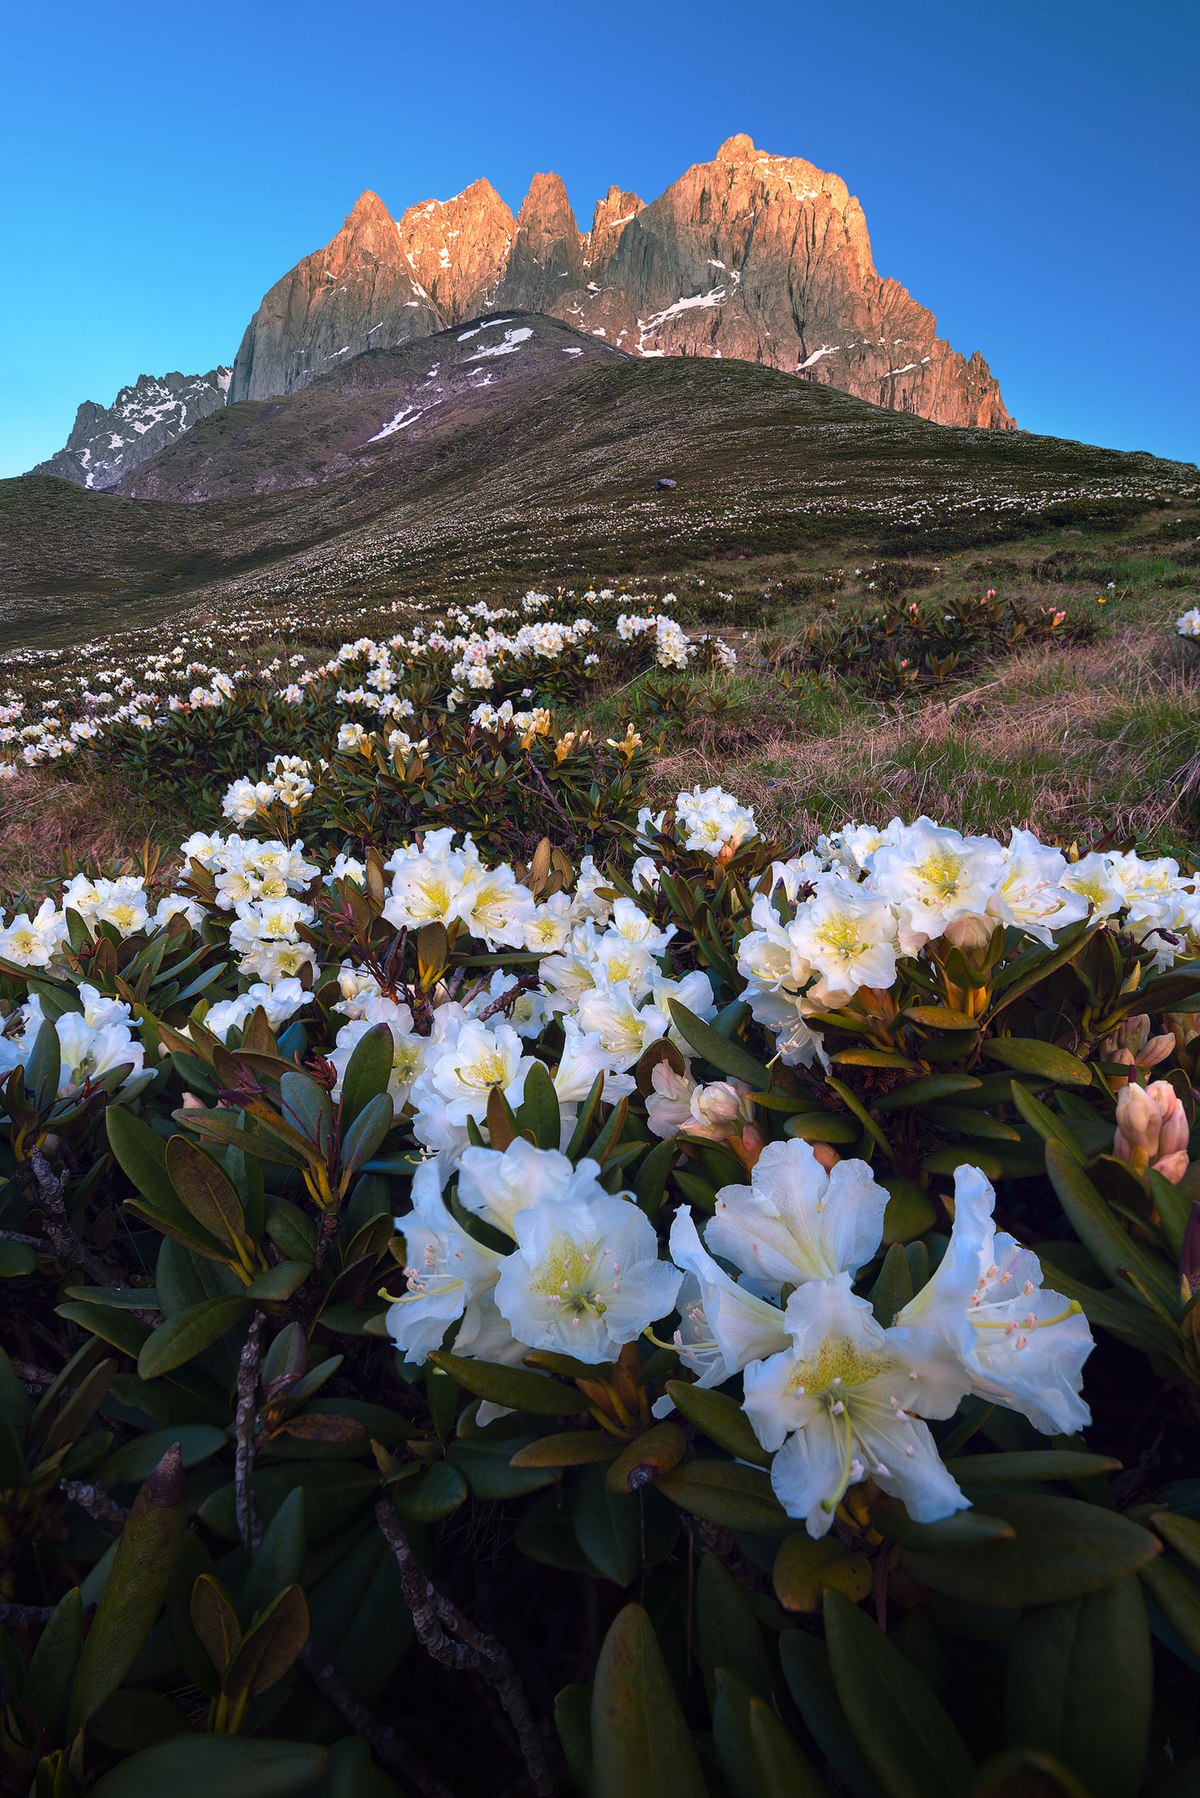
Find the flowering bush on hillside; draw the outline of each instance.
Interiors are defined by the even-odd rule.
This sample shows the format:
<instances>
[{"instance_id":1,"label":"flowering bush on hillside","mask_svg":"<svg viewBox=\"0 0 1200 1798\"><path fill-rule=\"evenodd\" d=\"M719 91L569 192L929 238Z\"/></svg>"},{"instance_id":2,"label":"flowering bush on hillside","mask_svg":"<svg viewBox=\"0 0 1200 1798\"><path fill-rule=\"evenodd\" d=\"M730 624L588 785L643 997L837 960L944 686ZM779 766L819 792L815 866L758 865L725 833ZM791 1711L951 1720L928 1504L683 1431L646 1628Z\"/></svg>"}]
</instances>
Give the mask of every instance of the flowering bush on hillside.
<instances>
[{"instance_id":1,"label":"flowering bush on hillside","mask_svg":"<svg viewBox=\"0 0 1200 1798\"><path fill-rule=\"evenodd\" d=\"M447 646L444 680L489 665L488 707L439 761L425 722L471 716L400 692L375 644L318 678L393 698L337 748L296 736L258 760L246 751L180 851L177 870L77 875L0 925L4 1157L0 1250L8 1300L0 1376L6 1554L4 1761L14 1790L141 1794L197 1768L239 1790L387 1790L796 1791L1143 1790L1198 1751L1186 1696L1200 1649L1200 1485L1193 1447L1199 1375L1200 892L1194 871L1169 859L967 836L927 819L847 828L803 850L765 839L754 811L720 788L694 788L657 816L644 807L636 742L617 743L598 799L570 773L578 748L517 694L508 655ZM459 1691L493 1688L460 1742L443 1726ZM154 731L233 706L191 702ZM518 813L526 768L542 810Z\"/></svg>"}]
</instances>

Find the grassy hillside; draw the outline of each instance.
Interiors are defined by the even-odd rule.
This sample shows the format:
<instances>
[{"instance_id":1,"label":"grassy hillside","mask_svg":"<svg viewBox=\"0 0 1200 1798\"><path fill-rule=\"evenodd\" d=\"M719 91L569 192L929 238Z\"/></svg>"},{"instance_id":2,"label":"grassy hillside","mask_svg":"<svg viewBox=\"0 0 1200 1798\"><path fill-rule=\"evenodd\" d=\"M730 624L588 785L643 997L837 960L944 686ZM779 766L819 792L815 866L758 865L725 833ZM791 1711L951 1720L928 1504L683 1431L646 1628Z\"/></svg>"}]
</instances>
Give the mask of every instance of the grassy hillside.
<instances>
[{"instance_id":1,"label":"grassy hillside","mask_svg":"<svg viewBox=\"0 0 1200 1798\"><path fill-rule=\"evenodd\" d=\"M0 482L0 644L63 642L177 613L181 606L254 605L297 598L342 606L401 596L426 597L478 584L498 592L534 582L645 575L672 578L699 567L778 558L803 566L835 557L940 556L1059 529L1111 529L1158 503L1177 510L1200 491L1196 468L1022 434L951 431L755 365L699 359L630 360L604 352L550 320L534 321L546 365L514 379L524 359L514 355L478 365L497 377L370 447L394 397L410 395L418 371L369 356L290 400L233 408L198 427L138 474L141 487L179 495L203 490L205 477L226 496L201 502L92 494L46 478ZM458 333L421 344L421 370L457 349ZM303 443L313 452L305 484L255 493L263 483L297 479ZM362 438L347 447L346 418Z\"/></svg>"}]
</instances>

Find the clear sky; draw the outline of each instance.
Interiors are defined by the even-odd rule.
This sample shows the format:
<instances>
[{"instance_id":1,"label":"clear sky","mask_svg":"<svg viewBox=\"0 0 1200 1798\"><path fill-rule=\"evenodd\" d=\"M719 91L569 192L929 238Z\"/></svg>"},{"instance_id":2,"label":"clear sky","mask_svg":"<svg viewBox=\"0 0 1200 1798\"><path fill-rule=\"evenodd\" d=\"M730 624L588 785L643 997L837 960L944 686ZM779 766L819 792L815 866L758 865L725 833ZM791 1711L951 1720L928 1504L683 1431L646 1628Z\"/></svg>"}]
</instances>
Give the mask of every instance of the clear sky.
<instances>
[{"instance_id":1,"label":"clear sky","mask_svg":"<svg viewBox=\"0 0 1200 1798\"><path fill-rule=\"evenodd\" d=\"M798 0L640 0L583 7L520 1L331 5L302 0L64 1L9 10L0 105L0 216L8 249L0 299L0 474L18 473L63 444L81 399L107 403L140 372L198 372L231 358L262 293L301 256L328 241L362 188L375 188L395 213L418 198L447 197L485 173L515 210L535 169L559 171L582 222L612 181L649 199L738 130L772 153L801 155L843 177L864 206L877 265L936 313L940 333L964 353L982 349L1019 424L1036 431L1189 459L1200 457L1197 107L1200 15L1196 0L972 0L804 5Z\"/></svg>"}]
</instances>

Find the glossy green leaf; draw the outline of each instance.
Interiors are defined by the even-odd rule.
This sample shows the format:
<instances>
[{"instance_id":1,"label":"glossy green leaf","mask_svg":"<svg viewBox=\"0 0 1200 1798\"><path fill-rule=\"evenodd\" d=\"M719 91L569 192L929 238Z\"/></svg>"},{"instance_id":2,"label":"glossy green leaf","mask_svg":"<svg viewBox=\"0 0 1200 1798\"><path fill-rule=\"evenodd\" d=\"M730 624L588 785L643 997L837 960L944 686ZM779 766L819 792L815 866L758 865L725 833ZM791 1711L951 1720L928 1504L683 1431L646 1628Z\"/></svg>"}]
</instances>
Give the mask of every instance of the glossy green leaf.
<instances>
[{"instance_id":1,"label":"glossy green leaf","mask_svg":"<svg viewBox=\"0 0 1200 1798\"><path fill-rule=\"evenodd\" d=\"M747 1082L753 1090L770 1087L770 1072L734 1039L724 1036L693 1013L677 999L670 999L669 1005L673 1021L683 1039L718 1072Z\"/></svg>"},{"instance_id":2,"label":"glossy green leaf","mask_svg":"<svg viewBox=\"0 0 1200 1798\"><path fill-rule=\"evenodd\" d=\"M593 1689L591 1723L593 1798L683 1798L710 1798L690 1734L676 1698L650 1620L641 1606L632 1604L620 1611L601 1648Z\"/></svg>"},{"instance_id":3,"label":"glossy green leaf","mask_svg":"<svg viewBox=\"0 0 1200 1798\"><path fill-rule=\"evenodd\" d=\"M68 1729L73 1736L125 1679L164 1603L185 1524L186 1487L179 1452L170 1449L139 1491L123 1527L100 1601L82 1650L70 1697Z\"/></svg>"},{"instance_id":4,"label":"glossy green leaf","mask_svg":"<svg viewBox=\"0 0 1200 1798\"><path fill-rule=\"evenodd\" d=\"M576 1537L589 1561L603 1577L622 1587L628 1587L637 1575L641 1558L641 1510L637 1499L629 1493L616 1493L609 1490L602 1466L585 1468L575 1483L572 1514Z\"/></svg>"},{"instance_id":5,"label":"glossy green leaf","mask_svg":"<svg viewBox=\"0 0 1200 1798\"><path fill-rule=\"evenodd\" d=\"M774 1695L775 1677L762 1630L745 1588L715 1554L703 1555L696 1577L696 1654L702 1670L710 1706L714 1703L718 1669L732 1670L752 1693L769 1700Z\"/></svg>"},{"instance_id":6,"label":"glossy green leaf","mask_svg":"<svg viewBox=\"0 0 1200 1798\"><path fill-rule=\"evenodd\" d=\"M873 1770L885 1798L962 1798L969 1787L974 1766L960 1733L927 1683L872 1619L840 1593L829 1590L824 1599L824 1619L832 1676L844 1711L863 1756Z\"/></svg>"},{"instance_id":7,"label":"glossy green leaf","mask_svg":"<svg viewBox=\"0 0 1200 1798\"><path fill-rule=\"evenodd\" d=\"M390 1027L385 1023L379 1023L367 1030L355 1044L345 1070L341 1090L341 1112L343 1143L346 1131L371 1101L386 1094L392 1073L395 1049Z\"/></svg>"},{"instance_id":8,"label":"glossy green leaf","mask_svg":"<svg viewBox=\"0 0 1200 1798\"><path fill-rule=\"evenodd\" d=\"M761 1698L752 1698L749 1705L750 1739L755 1787L758 1798L827 1798L828 1787L793 1739L776 1713Z\"/></svg>"},{"instance_id":9,"label":"glossy green leaf","mask_svg":"<svg viewBox=\"0 0 1200 1798\"><path fill-rule=\"evenodd\" d=\"M578 1389L527 1370L479 1361L439 1351L431 1354L429 1359L453 1378L465 1390L480 1398L534 1415L550 1416L578 1414L589 1410L589 1401Z\"/></svg>"},{"instance_id":10,"label":"glossy green leaf","mask_svg":"<svg viewBox=\"0 0 1200 1798\"><path fill-rule=\"evenodd\" d=\"M143 1380L150 1380L180 1367L201 1353L243 1321L253 1308L253 1300L246 1296L232 1295L208 1299L175 1316L157 1329L147 1338L138 1356L138 1373Z\"/></svg>"},{"instance_id":11,"label":"glossy green leaf","mask_svg":"<svg viewBox=\"0 0 1200 1798\"><path fill-rule=\"evenodd\" d=\"M709 1523L771 1538L780 1537L794 1526L775 1496L766 1472L754 1467L716 1460L687 1462L664 1474L657 1483L657 1489L683 1510Z\"/></svg>"},{"instance_id":12,"label":"glossy green leaf","mask_svg":"<svg viewBox=\"0 0 1200 1798\"><path fill-rule=\"evenodd\" d=\"M1160 1549L1153 1534L1118 1513L1074 1499L1048 1495L1006 1494L997 1490L986 1497L990 1513L1013 1528L1015 1538L932 1551L905 1549L901 1558L907 1571L934 1590L967 1602L1007 1609L1063 1601L1103 1589L1148 1565Z\"/></svg>"},{"instance_id":13,"label":"glossy green leaf","mask_svg":"<svg viewBox=\"0 0 1200 1798\"><path fill-rule=\"evenodd\" d=\"M998 1036L983 1041L982 1052L986 1058L1022 1073L1033 1074L1057 1085L1086 1086L1091 1084L1092 1076L1087 1064L1069 1052L1039 1039Z\"/></svg>"},{"instance_id":14,"label":"glossy green leaf","mask_svg":"<svg viewBox=\"0 0 1200 1798\"><path fill-rule=\"evenodd\" d=\"M328 1750L311 1744L223 1735L178 1736L134 1755L103 1776L94 1789L95 1798L212 1798L215 1792L222 1798L290 1798L308 1789L328 1767Z\"/></svg>"},{"instance_id":15,"label":"glossy green leaf","mask_svg":"<svg viewBox=\"0 0 1200 1798\"><path fill-rule=\"evenodd\" d=\"M1007 1658L1005 1710L1009 1743L1044 1751L1068 1767L1095 1798L1134 1798L1141 1787L1150 1723L1153 1681L1150 1635L1140 1584L1134 1576L1088 1596L1024 1611Z\"/></svg>"},{"instance_id":16,"label":"glossy green leaf","mask_svg":"<svg viewBox=\"0 0 1200 1798\"><path fill-rule=\"evenodd\" d=\"M667 1383L667 1392L679 1413L713 1442L738 1460L766 1467L772 1458L758 1441L741 1405L727 1395L683 1380L672 1380Z\"/></svg>"}]
</instances>

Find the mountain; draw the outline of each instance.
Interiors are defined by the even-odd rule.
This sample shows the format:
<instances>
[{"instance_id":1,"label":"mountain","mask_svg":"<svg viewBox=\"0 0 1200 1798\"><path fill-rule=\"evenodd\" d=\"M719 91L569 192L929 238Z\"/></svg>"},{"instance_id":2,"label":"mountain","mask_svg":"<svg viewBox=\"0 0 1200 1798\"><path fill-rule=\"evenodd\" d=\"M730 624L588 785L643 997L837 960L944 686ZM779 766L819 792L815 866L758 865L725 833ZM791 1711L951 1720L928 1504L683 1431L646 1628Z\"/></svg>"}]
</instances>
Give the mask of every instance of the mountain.
<instances>
[{"instance_id":1,"label":"mountain","mask_svg":"<svg viewBox=\"0 0 1200 1798\"><path fill-rule=\"evenodd\" d=\"M1176 514L1200 497L1196 468L1017 432L946 428L749 361L688 356L638 357L547 317L505 310L462 322L447 332L336 362L328 373L292 395L228 405L168 446L115 494L30 475L0 483L0 646L84 641L97 631L190 620L304 619L327 602L352 629L377 606L406 616L455 596L496 601L538 584L608 582L634 577L693 587L701 569L714 592L807 566L863 565L873 556L937 559L950 552L1030 535L1079 538L1157 506Z\"/></svg>"},{"instance_id":2,"label":"mountain","mask_svg":"<svg viewBox=\"0 0 1200 1798\"><path fill-rule=\"evenodd\" d=\"M489 306L547 313L636 356L698 355L754 361L941 424L1012 429L997 383L978 351L967 359L937 336L935 316L874 268L863 210L841 179L801 159L762 154L741 134L724 143L712 162L695 165L650 205L614 187L597 206L590 231L580 231L560 177L536 174L516 219L487 181L478 181L451 202L424 201L394 221L376 194L364 193L328 247L305 258L271 289L247 329L234 366L231 400L270 398L306 386L338 358L399 343L466 320Z\"/></svg>"},{"instance_id":3,"label":"mountain","mask_svg":"<svg viewBox=\"0 0 1200 1798\"><path fill-rule=\"evenodd\" d=\"M141 374L133 385L122 388L110 408L89 400L80 405L66 446L30 472L57 476L88 488L108 490L202 419L225 406L232 370L221 366L203 375L187 376L174 372L158 377Z\"/></svg>"},{"instance_id":4,"label":"mountain","mask_svg":"<svg viewBox=\"0 0 1200 1798\"><path fill-rule=\"evenodd\" d=\"M446 444L493 417L554 402L565 372L627 359L621 351L540 314L507 312L476 319L449 331L337 361L323 377L292 393L269 401L237 401L203 422L170 450L133 473L120 490L134 499L194 502L280 492L386 469L398 479L397 449L403 444L405 470L414 457L437 460Z\"/></svg>"}]
</instances>

